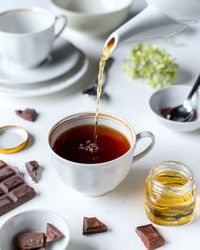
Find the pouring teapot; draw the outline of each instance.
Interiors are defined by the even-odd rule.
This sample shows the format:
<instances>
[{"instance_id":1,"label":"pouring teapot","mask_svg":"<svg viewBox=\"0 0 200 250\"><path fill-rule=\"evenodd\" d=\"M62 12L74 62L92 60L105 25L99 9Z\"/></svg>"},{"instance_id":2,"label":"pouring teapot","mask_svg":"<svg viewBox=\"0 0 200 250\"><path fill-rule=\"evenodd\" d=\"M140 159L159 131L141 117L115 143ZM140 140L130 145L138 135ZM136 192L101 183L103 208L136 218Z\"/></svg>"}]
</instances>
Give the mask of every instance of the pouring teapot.
<instances>
[{"instance_id":1,"label":"pouring teapot","mask_svg":"<svg viewBox=\"0 0 200 250\"><path fill-rule=\"evenodd\" d=\"M120 27L109 36L105 43L104 48L108 46L110 47L110 53L111 55L118 45L125 43L130 42L152 38L162 37L166 37L175 34L183 29L190 23L196 22L200 21L200 0L145 0L149 4L143 11Z\"/></svg>"}]
</instances>

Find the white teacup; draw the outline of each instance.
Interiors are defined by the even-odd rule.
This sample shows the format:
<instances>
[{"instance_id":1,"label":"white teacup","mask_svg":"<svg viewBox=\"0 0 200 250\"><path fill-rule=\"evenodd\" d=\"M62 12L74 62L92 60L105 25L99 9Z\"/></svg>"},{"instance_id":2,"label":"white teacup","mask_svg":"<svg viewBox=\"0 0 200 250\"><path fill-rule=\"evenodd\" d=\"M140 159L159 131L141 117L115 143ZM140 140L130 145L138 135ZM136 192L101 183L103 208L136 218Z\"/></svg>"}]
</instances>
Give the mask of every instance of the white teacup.
<instances>
[{"instance_id":1,"label":"white teacup","mask_svg":"<svg viewBox=\"0 0 200 250\"><path fill-rule=\"evenodd\" d=\"M18 9L10 10L0 13L0 53L3 58L11 65L16 67L25 69L29 68L33 68L40 65L49 55L52 49L53 43L56 37L57 37L61 34L65 27L66 22L66 18L63 16L54 16L51 12L38 8L27 8L25 9ZM54 30L57 20L62 19L64 20L63 24L56 35Z\"/></svg>"},{"instance_id":2,"label":"white teacup","mask_svg":"<svg viewBox=\"0 0 200 250\"><path fill-rule=\"evenodd\" d=\"M122 133L128 140L130 144L130 149L123 155L113 160L101 163L91 164L78 163L67 160L61 157L53 151L53 146L58 137L65 131L71 128L82 125L89 124L94 124L95 113L79 113L63 119L54 125L49 134L49 143L53 168L64 183L69 187L82 194L93 197L102 195L116 187L127 175L130 169L133 159L139 158L146 154L151 149L154 144L155 138L153 134L147 131L136 134L133 128L129 122L118 116L104 113L99 115L99 124L108 126ZM134 151L138 142L141 138L150 138L151 140L146 149L134 156Z\"/></svg>"}]
</instances>

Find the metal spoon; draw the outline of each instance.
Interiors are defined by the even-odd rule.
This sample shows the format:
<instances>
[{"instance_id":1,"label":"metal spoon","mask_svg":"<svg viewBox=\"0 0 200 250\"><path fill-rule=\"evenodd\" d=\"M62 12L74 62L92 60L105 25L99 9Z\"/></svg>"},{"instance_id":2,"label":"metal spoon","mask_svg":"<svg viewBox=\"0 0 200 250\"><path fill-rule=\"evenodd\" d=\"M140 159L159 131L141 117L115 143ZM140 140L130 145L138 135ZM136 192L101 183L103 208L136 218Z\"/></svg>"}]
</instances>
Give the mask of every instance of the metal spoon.
<instances>
[{"instance_id":1,"label":"metal spoon","mask_svg":"<svg viewBox=\"0 0 200 250\"><path fill-rule=\"evenodd\" d=\"M107 93L104 90L107 80L108 71L110 68L114 60L111 56L107 61L106 63L106 67L105 67L103 80L102 85L102 92L101 96L103 97L107 97L109 98ZM94 83L90 85L87 89L83 90L82 93L90 96L96 96L97 94L98 78L99 77L97 77Z\"/></svg>"},{"instance_id":2,"label":"metal spoon","mask_svg":"<svg viewBox=\"0 0 200 250\"><path fill-rule=\"evenodd\" d=\"M200 75L199 75L193 87L188 96L183 102L184 103L180 105L173 108L167 116L167 119L180 122L186 122L191 120L193 115L193 108L191 102L192 98L194 94L197 90L200 84Z\"/></svg>"}]
</instances>

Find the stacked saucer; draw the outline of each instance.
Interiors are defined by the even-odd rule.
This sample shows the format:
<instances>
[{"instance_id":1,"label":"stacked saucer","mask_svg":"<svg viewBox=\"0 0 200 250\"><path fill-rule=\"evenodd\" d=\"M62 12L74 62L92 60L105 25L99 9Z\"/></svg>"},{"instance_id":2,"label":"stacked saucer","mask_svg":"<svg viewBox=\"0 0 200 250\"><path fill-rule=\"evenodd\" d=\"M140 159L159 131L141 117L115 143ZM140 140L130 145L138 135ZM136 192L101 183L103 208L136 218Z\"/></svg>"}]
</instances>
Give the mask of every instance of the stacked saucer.
<instances>
[{"instance_id":1,"label":"stacked saucer","mask_svg":"<svg viewBox=\"0 0 200 250\"><path fill-rule=\"evenodd\" d=\"M87 71L89 65L88 60L83 53L69 42L63 38L58 38L55 42L52 50L50 55L47 60L46 60L36 68L24 70L8 66L10 65L3 59L0 60L0 94L11 96L22 97L38 96L50 94L60 91L76 83Z\"/></svg>"}]
</instances>

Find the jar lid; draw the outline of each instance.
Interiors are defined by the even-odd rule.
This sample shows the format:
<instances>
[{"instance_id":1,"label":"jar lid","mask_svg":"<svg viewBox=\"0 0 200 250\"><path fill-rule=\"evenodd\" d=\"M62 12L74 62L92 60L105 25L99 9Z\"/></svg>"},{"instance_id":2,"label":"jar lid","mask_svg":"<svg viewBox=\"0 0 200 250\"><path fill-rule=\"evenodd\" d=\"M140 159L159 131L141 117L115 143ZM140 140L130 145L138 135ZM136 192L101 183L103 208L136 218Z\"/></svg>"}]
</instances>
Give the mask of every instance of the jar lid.
<instances>
[{"instance_id":1,"label":"jar lid","mask_svg":"<svg viewBox=\"0 0 200 250\"><path fill-rule=\"evenodd\" d=\"M24 149L28 143L29 141L29 135L27 130L20 126L16 125L6 125L8 126L4 126L0 127L0 153L5 154L10 154L18 152Z\"/></svg>"}]
</instances>

